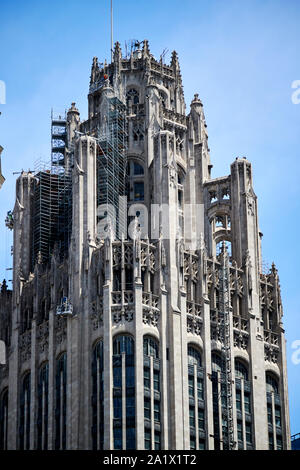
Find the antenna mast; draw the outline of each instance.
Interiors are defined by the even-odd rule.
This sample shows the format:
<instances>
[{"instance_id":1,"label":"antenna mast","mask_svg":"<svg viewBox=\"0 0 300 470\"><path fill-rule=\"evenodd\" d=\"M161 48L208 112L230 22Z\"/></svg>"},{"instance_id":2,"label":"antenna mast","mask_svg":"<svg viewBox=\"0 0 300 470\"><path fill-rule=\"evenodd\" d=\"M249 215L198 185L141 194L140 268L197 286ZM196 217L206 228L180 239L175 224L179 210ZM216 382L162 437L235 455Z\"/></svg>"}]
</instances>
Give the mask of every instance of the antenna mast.
<instances>
[{"instance_id":1,"label":"antenna mast","mask_svg":"<svg viewBox=\"0 0 300 470\"><path fill-rule=\"evenodd\" d=\"M111 64L113 61L113 0L110 1L111 17Z\"/></svg>"}]
</instances>

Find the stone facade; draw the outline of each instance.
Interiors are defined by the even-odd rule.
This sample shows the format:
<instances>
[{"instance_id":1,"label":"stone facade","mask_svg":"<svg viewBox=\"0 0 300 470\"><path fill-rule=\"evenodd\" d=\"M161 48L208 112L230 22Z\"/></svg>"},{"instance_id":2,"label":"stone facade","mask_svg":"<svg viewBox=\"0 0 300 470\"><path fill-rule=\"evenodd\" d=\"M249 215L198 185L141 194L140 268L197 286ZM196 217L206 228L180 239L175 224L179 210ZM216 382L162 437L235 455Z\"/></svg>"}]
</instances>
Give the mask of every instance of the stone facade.
<instances>
[{"instance_id":1,"label":"stone facade","mask_svg":"<svg viewBox=\"0 0 300 470\"><path fill-rule=\"evenodd\" d=\"M8 292L1 293L1 325L9 323L8 364L0 373L1 445L10 449L102 449L228 449L290 449L290 440L285 343L278 273L274 265L268 273L262 273L261 238L258 222L257 198L254 192L251 163L245 158L236 158L227 177L212 178L207 131L202 102L196 94L187 115L178 58L174 51L169 66L154 59L145 40L141 49L138 44L129 57L123 59L119 43L115 46L112 64L100 65L94 57L91 73L88 119L82 123L74 103L67 115L67 154L72 166L72 231L68 252L62 255L57 241L47 262L32 256L35 174L23 172L17 181L15 207L13 212L14 244L13 288L11 307L3 307ZM123 103L126 120L125 146L114 150L126 159L126 191L131 235L118 237L108 219L106 237L99 235L99 181L99 155L109 160L102 148L108 120L107 102ZM9 308L13 311L7 321ZM196 233L196 247L192 242Z\"/></svg>"}]
</instances>

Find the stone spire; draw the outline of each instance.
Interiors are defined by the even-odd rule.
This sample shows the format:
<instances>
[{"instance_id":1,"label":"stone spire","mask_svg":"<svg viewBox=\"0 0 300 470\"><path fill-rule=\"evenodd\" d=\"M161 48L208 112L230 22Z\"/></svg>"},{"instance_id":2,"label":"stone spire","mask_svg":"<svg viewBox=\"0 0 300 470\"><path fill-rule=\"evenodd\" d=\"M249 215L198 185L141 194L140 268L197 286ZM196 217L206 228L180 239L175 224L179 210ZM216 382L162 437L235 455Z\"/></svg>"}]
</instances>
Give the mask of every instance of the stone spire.
<instances>
[{"instance_id":1,"label":"stone spire","mask_svg":"<svg viewBox=\"0 0 300 470\"><path fill-rule=\"evenodd\" d=\"M114 61L115 63L119 63L120 62L122 58L122 54L121 47L119 42L117 42L115 43L114 56Z\"/></svg>"},{"instance_id":2,"label":"stone spire","mask_svg":"<svg viewBox=\"0 0 300 470\"><path fill-rule=\"evenodd\" d=\"M143 43L143 48L142 50L144 59L145 58L150 56L150 54L149 44L148 40L144 40Z\"/></svg>"},{"instance_id":3,"label":"stone spire","mask_svg":"<svg viewBox=\"0 0 300 470\"><path fill-rule=\"evenodd\" d=\"M95 57L93 59L92 68L91 66L91 71L90 84L94 83L96 80L96 76L98 71L99 71L98 59L99 58Z\"/></svg>"}]
</instances>

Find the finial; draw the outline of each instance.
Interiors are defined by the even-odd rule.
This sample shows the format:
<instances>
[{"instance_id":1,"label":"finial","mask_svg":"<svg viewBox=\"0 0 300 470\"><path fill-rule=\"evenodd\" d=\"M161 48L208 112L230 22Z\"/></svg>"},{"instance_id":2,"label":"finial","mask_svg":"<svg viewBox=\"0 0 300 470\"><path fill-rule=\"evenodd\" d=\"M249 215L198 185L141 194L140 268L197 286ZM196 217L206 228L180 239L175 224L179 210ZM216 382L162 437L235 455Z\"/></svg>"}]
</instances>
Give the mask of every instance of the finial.
<instances>
[{"instance_id":1,"label":"finial","mask_svg":"<svg viewBox=\"0 0 300 470\"><path fill-rule=\"evenodd\" d=\"M77 103L73 102L72 101L70 109L68 110L68 114L71 113L75 113L79 114L79 112L77 108L76 109L76 104Z\"/></svg>"},{"instance_id":2,"label":"finial","mask_svg":"<svg viewBox=\"0 0 300 470\"><path fill-rule=\"evenodd\" d=\"M149 55L150 55L149 43L148 40L145 39L143 42L143 50L142 48L143 54L144 56Z\"/></svg>"},{"instance_id":3,"label":"finial","mask_svg":"<svg viewBox=\"0 0 300 470\"><path fill-rule=\"evenodd\" d=\"M199 95L200 94L196 93L195 92L194 97L191 103L191 107L193 105L198 105L203 106L202 103L203 102L199 99Z\"/></svg>"},{"instance_id":4,"label":"finial","mask_svg":"<svg viewBox=\"0 0 300 470\"><path fill-rule=\"evenodd\" d=\"M119 42L117 42L115 43L114 56L114 61L116 62L120 60L121 60L122 56L121 47Z\"/></svg>"},{"instance_id":5,"label":"finial","mask_svg":"<svg viewBox=\"0 0 300 470\"><path fill-rule=\"evenodd\" d=\"M1 287L1 292L3 293L7 291L7 283L5 279L4 279L2 284Z\"/></svg>"}]
</instances>

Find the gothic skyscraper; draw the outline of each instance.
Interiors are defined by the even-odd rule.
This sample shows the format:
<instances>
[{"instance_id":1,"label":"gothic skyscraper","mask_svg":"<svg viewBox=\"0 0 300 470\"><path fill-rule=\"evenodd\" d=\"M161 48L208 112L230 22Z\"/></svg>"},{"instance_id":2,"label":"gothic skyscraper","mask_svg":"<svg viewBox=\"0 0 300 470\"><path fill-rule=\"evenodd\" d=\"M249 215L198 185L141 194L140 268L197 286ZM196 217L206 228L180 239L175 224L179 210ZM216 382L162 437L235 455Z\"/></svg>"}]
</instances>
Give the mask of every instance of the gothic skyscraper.
<instances>
[{"instance_id":1,"label":"gothic skyscraper","mask_svg":"<svg viewBox=\"0 0 300 470\"><path fill-rule=\"evenodd\" d=\"M0 448L16 449L290 449L286 358L279 279L275 264L267 273L262 270L261 239L251 165L246 158L235 158L228 175L212 179L207 129L202 103L196 93L187 115L178 56L174 51L169 65L152 57L147 40L132 45L130 53L123 58L119 42L115 46L112 64L101 64L93 58L88 99L88 120L82 121L74 102L64 117L52 115L52 154L51 167L21 174L16 183L16 200L10 225L14 231L13 293L3 288L0 299L0 339L6 340L8 361L0 370Z\"/></svg>"}]
</instances>

